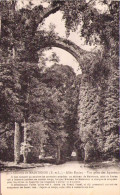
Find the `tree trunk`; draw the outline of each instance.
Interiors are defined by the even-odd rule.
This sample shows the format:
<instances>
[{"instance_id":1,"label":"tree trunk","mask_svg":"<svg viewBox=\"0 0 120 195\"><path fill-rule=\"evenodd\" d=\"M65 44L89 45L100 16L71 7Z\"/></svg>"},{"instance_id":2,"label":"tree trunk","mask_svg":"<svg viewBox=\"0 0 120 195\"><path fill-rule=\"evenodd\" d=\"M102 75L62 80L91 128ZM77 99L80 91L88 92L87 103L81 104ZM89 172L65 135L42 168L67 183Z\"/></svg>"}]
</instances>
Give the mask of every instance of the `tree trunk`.
<instances>
[{"instance_id":1,"label":"tree trunk","mask_svg":"<svg viewBox=\"0 0 120 195\"><path fill-rule=\"evenodd\" d=\"M1 37L1 9L0 11L0 39Z\"/></svg>"},{"instance_id":2,"label":"tree trunk","mask_svg":"<svg viewBox=\"0 0 120 195\"><path fill-rule=\"evenodd\" d=\"M23 162L26 163L27 163L27 156L26 151L24 151L23 158Z\"/></svg>"},{"instance_id":3,"label":"tree trunk","mask_svg":"<svg viewBox=\"0 0 120 195\"><path fill-rule=\"evenodd\" d=\"M20 161L20 128L18 123L16 121L15 123L15 127L14 140L14 161L17 165Z\"/></svg>"},{"instance_id":4,"label":"tree trunk","mask_svg":"<svg viewBox=\"0 0 120 195\"><path fill-rule=\"evenodd\" d=\"M26 149L27 139L27 125L25 119L24 120L24 147L23 158L23 162L26 163L27 163L27 153Z\"/></svg>"},{"instance_id":5,"label":"tree trunk","mask_svg":"<svg viewBox=\"0 0 120 195\"><path fill-rule=\"evenodd\" d=\"M44 145L44 140L45 139L41 138L41 142L40 151L42 157L45 157L45 153L43 143Z\"/></svg>"},{"instance_id":6,"label":"tree trunk","mask_svg":"<svg viewBox=\"0 0 120 195\"><path fill-rule=\"evenodd\" d=\"M57 156L56 163L59 164L61 160L61 150L59 145L57 148Z\"/></svg>"}]
</instances>

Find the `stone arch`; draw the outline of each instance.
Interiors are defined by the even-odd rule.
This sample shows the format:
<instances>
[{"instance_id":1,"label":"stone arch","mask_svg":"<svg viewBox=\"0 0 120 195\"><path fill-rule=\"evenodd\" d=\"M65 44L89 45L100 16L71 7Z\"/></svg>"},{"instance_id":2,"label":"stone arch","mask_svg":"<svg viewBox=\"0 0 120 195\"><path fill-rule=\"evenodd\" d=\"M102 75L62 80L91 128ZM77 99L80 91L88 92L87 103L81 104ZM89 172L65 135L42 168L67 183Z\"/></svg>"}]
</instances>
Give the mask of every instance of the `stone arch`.
<instances>
[{"instance_id":1,"label":"stone arch","mask_svg":"<svg viewBox=\"0 0 120 195\"><path fill-rule=\"evenodd\" d=\"M87 64L91 64L91 61L94 61L95 56L96 58L96 53L87 51L81 48L77 45L71 41L67 39L62 38L58 36L54 36L53 38L47 37L46 41L43 43L41 43L40 35L38 31L37 38L35 38L35 44L36 50L40 50L41 48L52 47L57 47L62 49L66 51L72 55L78 62L83 73L85 73L87 66Z\"/></svg>"},{"instance_id":2,"label":"stone arch","mask_svg":"<svg viewBox=\"0 0 120 195\"><path fill-rule=\"evenodd\" d=\"M48 59L47 58L47 63L46 63L49 67L55 64L59 64L66 65L72 68L73 68L74 71L76 75L81 74L82 74L82 71L77 60L76 59L72 54L65 50L58 47L52 46L51 48L47 47L49 48L45 48L44 55L47 55ZM49 63L49 57L52 57L53 52L54 54L55 52L58 58L58 62L56 61L50 61Z\"/></svg>"}]
</instances>

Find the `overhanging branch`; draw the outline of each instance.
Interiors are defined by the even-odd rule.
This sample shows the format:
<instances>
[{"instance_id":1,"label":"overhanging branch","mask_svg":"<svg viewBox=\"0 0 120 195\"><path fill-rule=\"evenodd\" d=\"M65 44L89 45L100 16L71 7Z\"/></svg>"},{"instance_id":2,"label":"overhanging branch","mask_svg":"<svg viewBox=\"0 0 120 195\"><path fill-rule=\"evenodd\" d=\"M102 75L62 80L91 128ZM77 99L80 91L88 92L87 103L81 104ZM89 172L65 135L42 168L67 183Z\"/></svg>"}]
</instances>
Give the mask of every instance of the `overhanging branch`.
<instances>
[{"instance_id":1,"label":"overhanging branch","mask_svg":"<svg viewBox=\"0 0 120 195\"><path fill-rule=\"evenodd\" d=\"M52 7L51 5L47 8L43 8L42 12L41 10L40 10L37 20L37 26L46 18L50 15L55 13L60 10L60 6Z\"/></svg>"}]
</instances>

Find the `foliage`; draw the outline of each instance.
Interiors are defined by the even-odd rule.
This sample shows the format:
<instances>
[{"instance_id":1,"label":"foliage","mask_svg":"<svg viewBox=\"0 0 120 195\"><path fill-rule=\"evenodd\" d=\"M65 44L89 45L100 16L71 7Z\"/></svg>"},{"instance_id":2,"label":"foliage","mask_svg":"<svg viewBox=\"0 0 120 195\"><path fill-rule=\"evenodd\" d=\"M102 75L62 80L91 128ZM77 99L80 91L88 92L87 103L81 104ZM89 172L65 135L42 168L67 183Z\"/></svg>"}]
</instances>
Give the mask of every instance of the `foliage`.
<instances>
[{"instance_id":1,"label":"foliage","mask_svg":"<svg viewBox=\"0 0 120 195\"><path fill-rule=\"evenodd\" d=\"M112 59L111 60L111 66L109 72L109 74L105 81L107 88L102 90L104 91L104 93L103 97L102 97L104 101L103 100L104 108L104 115L103 117L104 121L103 125L104 137L104 153L107 154L110 159L112 155L114 158L118 158L119 156L119 74L117 66L118 60L117 62L118 57L116 57L116 60ZM106 64L110 62L110 58L107 62L107 60L105 60ZM105 157L106 159L106 156Z\"/></svg>"},{"instance_id":2,"label":"foliage","mask_svg":"<svg viewBox=\"0 0 120 195\"><path fill-rule=\"evenodd\" d=\"M119 19L119 2L115 1L111 1L111 4L107 1L102 0L98 0L95 2L94 0L90 0L88 1L84 0L78 1L79 0L71 1L58 1L54 0L52 3L56 5L57 3L60 4L61 2L61 8L60 8L63 12L63 17L65 20L66 27L68 36L69 36L70 30L75 31L78 27L80 24L82 28L81 27L80 36L84 37L87 43L89 42L89 43L93 44L93 42L96 43L100 43L110 48L110 45L109 40L113 39L116 41L120 40L119 39L118 35ZM101 10L98 9L97 5L99 5L100 3L100 6L103 6L103 9ZM106 8L106 11L104 11L104 8Z\"/></svg>"},{"instance_id":3,"label":"foliage","mask_svg":"<svg viewBox=\"0 0 120 195\"><path fill-rule=\"evenodd\" d=\"M7 124L6 126L6 127L4 126L1 128L1 123L0 126L0 133L2 128L2 130L6 130L6 129L4 128L8 128L10 128L1 135L0 136L0 159L4 161L9 161L7 160L12 161L14 160L14 136L13 124L8 124L9 126L7 127Z\"/></svg>"},{"instance_id":4,"label":"foliage","mask_svg":"<svg viewBox=\"0 0 120 195\"><path fill-rule=\"evenodd\" d=\"M1 86L0 84L1 90L0 98L1 104L1 111L0 115L1 115L0 119L3 123L3 121L8 122L13 121L15 120L20 121L23 115L23 114L21 111L19 96L19 93L21 89L21 86L19 82L19 74L17 70L17 65L15 61L10 57L8 58L1 58L1 62L0 67L1 71L0 72L0 80Z\"/></svg>"},{"instance_id":5,"label":"foliage","mask_svg":"<svg viewBox=\"0 0 120 195\"><path fill-rule=\"evenodd\" d=\"M40 148L41 138L45 146L44 149L46 152L46 154L49 153L49 145L51 145L50 148L52 146L50 153L55 155L56 152L57 152L57 148L61 150L63 150L61 154L61 156L64 152L64 147L65 142L71 143L71 149L72 147L73 149L74 139L75 126L74 126L76 118L76 108L78 91L76 91L75 75L71 67L56 64L55 65L45 71L41 78L41 82L32 88L31 93L29 98L30 110L29 120L33 123L33 129L41 135L34 136L35 142L33 142L39 145L39 146L38 150L36 154L40 153ZM37 129L34 127L34 122L36 125L36 121L38 125ZM67 156L68 154L68 150L66 154ZM70 97L73 96L73 99ZM43 128L40 126L43 125ZM40 139L38 142L37 139ZM46 141L46 137L47 135L47 139ZM68 79L71 78L70 80ZM71 86L72 83L72 88ZM56 151L55 150L56 147Z\"/></svg>"},{"instance_id":6,"label":"foliage","mask_svg":"<svg viewBox=\"0 0 120 195\"><path fill-rule=\"evenodd\" d=\"M85 153L85 160L88 161L94 158L93 157L93 156L97 159L96 154L100 157L100 153L103 145L101 140L102 138L102 133L100 119L100 106L99 104L100 100L99 91L97 87L92 85L89 81L88 77L86 76L87 77L82 77L81 81L80 92L80 97L78 110L79 124L79 133L82 144L82 148L84 149ZM92 153L92 157L91 155Z\"/></svg>"}]
</instances>

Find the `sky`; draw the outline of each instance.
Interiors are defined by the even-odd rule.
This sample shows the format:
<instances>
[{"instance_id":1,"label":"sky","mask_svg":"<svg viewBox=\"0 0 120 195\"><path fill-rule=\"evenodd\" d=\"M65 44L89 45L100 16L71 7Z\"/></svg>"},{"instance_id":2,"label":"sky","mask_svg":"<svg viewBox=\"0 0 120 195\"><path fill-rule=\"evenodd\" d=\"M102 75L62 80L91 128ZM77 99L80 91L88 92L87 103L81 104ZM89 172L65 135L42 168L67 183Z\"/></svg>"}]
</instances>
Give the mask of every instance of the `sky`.
<instances>
[{"instance_id":1,"label":"sky","mask_svg":"<svg viewBox=\"0 0 120 195\"><path fill-rule=\"evenodd\" d=\"M50 26L51 24L55 25L55 30L54 28L55 33L57 33L60 37L65 38L66 38L66 35L65 22L62 18L62 12L59 11L54 14L52 14L47 18L45 19L44 23L39 26L39 29L48 31L50 30ZM53 52L55 52L60 59L60 63L64 65L68 65L71 66L76 74L77 75L82 73L79 64L75 58L70 54L64 50L57 48L55 48L55 47L50 50L44 52L48 58L52 53ZM85 45L84 39L80 38L80 26L79 26L77 31L75 32L70 32L70 36L68 37L68 41L69 40L81 47L83 49L88 51L97 49L96 48L96 46L93 46ZM46 61L48 67L49 66L54 65L48 61L47 62Z\"/></svg>"},{"instance_id":2,"label":"sky","mask_svg":"<svg viewBox=\"0 0 120 195\"><path fill-rule=\"evenodd\" d=\"M66 32L65 26L65 22L62 18L62 12L59 11L54 14L52 14L47 18L45 19L43 24L40 25L38 30L41 29L41 30L43 29L47 31L51 30L50 29L50 25L53 24L55 27L54 31L61 37L66 38L66 35L65 30ZM77 75L82 73L79 65L75 58L70 54L64 50L57 48L53 47L55 48L49 49L51 50L46 50L44 53L47 58L49 58L54 51L60 59L60 64L67 65L71 66L74 70L74 71ZM70 32L70 37L69 35L68 40L72 41L73 42L83 49L89 51L94 51L101 48L94 45L90 46L85 44L84 39L80 38L79 32L81 27L79 26L77 31L75 32ZM49 3L46 3L45 0L32 0L32 2L34 5L38 5L41 4L45 7L48 7L49 5ZM102 6L103 5L99 5L99 9L102 12L107 10L107 8ZM18 5L17 5L19 9L22 7L23 7L22 0L18 0ZM53 63L49 62L49 59L46 63L47 67L49 67L53 65ZM24 7L28 4L28 0L24 0ZM90 0L86 0L88 1ZM95 6L97 6L96 4Z\"/></svg>"},{"instance_id":3,"label":"sky","mask_svg":"<svg viewBox=\"0 0 120 195\"><path fill-rule=\"evenodd\" d=\"M60 64L67 65L71 66L74 70L75 73L77 74L81 74L81 70L79 66L79 64L76 60L71 54L66 51L62 49L53 47L51 50L47 50L44 52L46 55L46 57L52 56L50 55L54 52L55 52L59 58L60 60ZM65 30L66 32L65 26L65 22L66 21L62 20L62 14L61 12L57 12L57 13L51 15L46 19L45 20L43 25L40 25L40 29L42 30L43 29L47 31L51 30L50 29L50 25L52 24L55 25L55 30L54 28L55 33L56 33L61 37L66 38L66 35ZM81 45L82 44L84 45L83 41L80 40L80 38L77 34L77 32L75 33L71 33L69 37L69 41L70 40L75 43L77 44L81 41ZM52 65L54 65L48 61L47 62L47 66L49 66L50 67ZM57 17L57 21L56 19Z\"/></svg>"}]
</instances>

